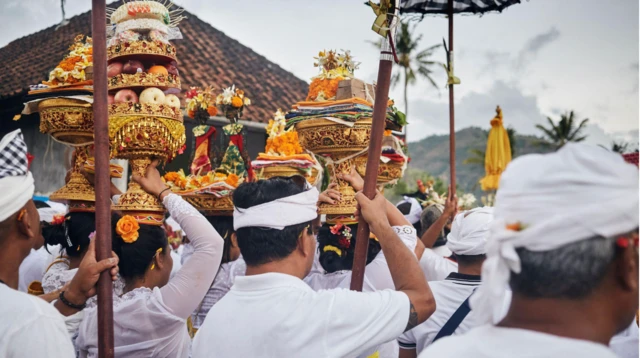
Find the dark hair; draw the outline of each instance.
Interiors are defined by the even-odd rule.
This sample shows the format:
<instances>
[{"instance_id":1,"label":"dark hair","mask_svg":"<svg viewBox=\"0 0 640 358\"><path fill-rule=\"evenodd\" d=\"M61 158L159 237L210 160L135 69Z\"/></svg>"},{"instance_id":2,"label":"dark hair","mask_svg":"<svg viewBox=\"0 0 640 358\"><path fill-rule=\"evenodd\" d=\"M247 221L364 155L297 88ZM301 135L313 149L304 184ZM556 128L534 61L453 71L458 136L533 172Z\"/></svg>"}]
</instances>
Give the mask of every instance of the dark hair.
<instances>
[{"instance_id":1,"label":"dark hair","mask_svg":"<svg viewBox=\"0 0 640 358\"><path fill-rule=\"evenodd\" d=\"M301 233L305 228L312 234L311 221L309 222L288 226L282 230L260 227L246 227L238 229L236 233L239 247L247 266L254 266L283 259L289 256L295 249ZM304 183L295 178L275 177L267 180L260 180L256 182L243 183L233 192L233 200L235 207L241 210L282 198L298 194L305 190ZM278 220L279 213L274 212L273 220Z\"/></svg>"},{"instance_id":2,"label":"dark hair","mask_svg":"<svg viewBox=\"0 0 640 358\"><path fill-rule=\"evenodd\" d=\"M140 224L138 232L139 236L135 242L131 243L124 242L120 235L116 234L116 227L117 223L120 218L119 214L112 214L112 244L113 250L119 257L119 273L125 279L130 279L142 277L152 262L159 248L166 250L168 245L168 241L165 230L160 226Z\"/></svg>"},{"instance_id":3,"label":"dark hair","mask_svg":"<svg viewBox=\"0 0 640 358\"><path fill-rule=\"evenodd\" d=\"M45 244L53 246L56 245L61 245L62 250L64 250L66 255L72 257L78 257L85 253L90 243L89 235L95 231L95 214L86 212L73 212L65 214L65 219L62 224L54 225L46 222L42 222L42 234L44 238Z\"/></svg>"},{"instance_id":4,"label":"dark hair","mask_svg":"<svg viewBox=\"0 0 640 358\"><path fill-rule=\"evenodd\" d=\"M351 231L352 236L347 247L344 243L344 238L341 234L335 235L332 233L330 224L324 224L319 230L318 236L319 250L319 261L326 272L330 273L342 270L351 270L353 264L355 245L356 247L356 236L358 225L354 224L346 225ZM381 250L380 244L377 240L369 239L369 243L367 259L367 265L376 257ZM340 256L337 252L330 250L324 251L326 246L332 246L337 248L343 252Z\"/></svg>"},{"instance_id":5,"label":"dark hair","mask_svg":"<svg viewBox=\"0 0 640 358\"><path fill-rule=\"evenodd\" d=\"M458 264L467 266L472 265L481 264L486 259L486 255L485 254L473 255L458 255L454 253L452 256L458 263Z\"/></svg>"},{"instance_id":6,"label":"dark hair","mask_svg":"<svg viewBox=\"0 0 640 358\"><path fill-rule=\"evenodd\" d=\"M221 264L224 263L230 262L231 258L230 255L231 241L231 237L234 232L233 221L233 216L206 216L206 218L213 227L220 235L224 239L224 243L222 259Z\"/></svg>"},{"instance_id":7,"label":"dark hair","mask_svg":"<svg viewBox=\"0 0 640 358\"><path fill-rule=\"evenodd\" d=\"M421 215L420 224L421 222L421 228L418 232L418 236L420 237L439 219L443 212L434 205L426 207L423 211ZM448 233L448 229L445 228L438 236L433 246L433 247L437 247L445 245L447 241L446 236Z\"/></svg>"},{"instance_id":8,"label":"dark hair","mask_svg":"<svg viewBox=\"0 0 640 358\"><path fill-rule=\"evenodd\" d=\"M510 281L510 286L513 292L531 298L551 298L578 299L586 297L594 291L604 278L610 265L614 260L618 251L614 238L595 237L571 243L549 251L535 251L517 247L516 251L520 259L521 265L520 273L511 272Z\"/></svg>"},{"instance_id":9,"label":"dark hair","mask_svg":"<svg viewBox=\"0 0 640 358\"><path fill-rule=\"evenodd\" d=\"M408 215L410 213L412 205L411 202L404 202L398 205L397 206L398 210L404 215ZM414 228L415 228L417 233L421 233L422 229L422 225L420 220L415 223L412 224Z\"/></svg>"},{"instance_id":10,"label":"dark hair","mask_svg":"<svg viewBox=\"0 0 640 358\"><path fill-rule=\"evenodd\" d=\"M45 208L50 208L50 204L49 206L46 202L39 200L35 200L33 201L36 208L36 209Z\"/></svg>"}]
</instances>

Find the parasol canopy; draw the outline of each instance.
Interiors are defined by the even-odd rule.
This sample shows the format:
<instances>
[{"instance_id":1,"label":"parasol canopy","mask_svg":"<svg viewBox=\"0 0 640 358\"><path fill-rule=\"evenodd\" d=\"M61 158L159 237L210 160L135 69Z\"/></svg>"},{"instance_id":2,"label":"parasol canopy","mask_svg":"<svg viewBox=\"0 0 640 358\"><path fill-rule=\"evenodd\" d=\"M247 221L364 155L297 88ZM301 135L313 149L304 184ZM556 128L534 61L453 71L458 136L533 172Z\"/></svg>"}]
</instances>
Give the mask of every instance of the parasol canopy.
<instances>
[{"instance_id":1,"label":"parasol canopy","mask_svg":"<svg viewBox=\"0 0 640 358\"><path fill-rule=\"evenodd\" d=\"M512 158L509 137L503 125L503 117L501 108L498 106L496 109L496 115L491 121L492 128L489 133L485 155L485 164L486 176L480 180L481 187L483 191L493 190L497 190L499 185L500 176Z\"/></svg>"},{"instance_id":2,"label":"parasol canopy","mask_svg":"<svg viewBox=\"0 0 640 358\"><path fill-rule=\"evenodd\" d=\"M489 12L499 12L512 5L519 4L521 0L400 0L400 14L422 14L423 16L427 14L436 15L447 15L448 19L448 31L449 43L448 49L445 43L445 50L447 53L447 61L445 68L447 75L447 83L449 90L449 119L450 133L449 137L450 145L450 184L452 188L456 188L455 151L455 122L454 99L454 85L458 85L462 82L454 75L453 36L453 22L454 14L481 14Z\"/></svg>"},{"instance_id":3,"label":"parasol canopy","mask_svg":"<svg viewBox=\"0 0 640 358\"><path fill-rule=\"evenodd\" d=\"M507 7L522 2L519 0L453 0L453 14L464 13L479 14L496 11L500 12ZM401 13L438 14L449 14L449 0L401 0Z\"/></svg>"}]
</instances>

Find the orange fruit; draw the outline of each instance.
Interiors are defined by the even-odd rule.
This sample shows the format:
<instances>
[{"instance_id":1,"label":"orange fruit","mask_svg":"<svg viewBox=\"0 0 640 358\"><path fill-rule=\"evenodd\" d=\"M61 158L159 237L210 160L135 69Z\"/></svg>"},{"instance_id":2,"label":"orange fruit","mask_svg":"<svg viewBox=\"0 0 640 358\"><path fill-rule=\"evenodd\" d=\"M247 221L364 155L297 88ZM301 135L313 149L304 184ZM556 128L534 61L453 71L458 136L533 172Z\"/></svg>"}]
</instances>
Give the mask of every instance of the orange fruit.
<instances>
[{"instance_id":1,"label":"orange fruit","mask_svg":"<svg viewBox=\"0 0 640 358\"><path fill-rule=\"evenodd\" d=\"M167 70L164 66L159 65L155 65L151 67L150 67L147 72L149 73L162 75L166 76L168 75L168 71Z\"/></svg>"}]
</instances>

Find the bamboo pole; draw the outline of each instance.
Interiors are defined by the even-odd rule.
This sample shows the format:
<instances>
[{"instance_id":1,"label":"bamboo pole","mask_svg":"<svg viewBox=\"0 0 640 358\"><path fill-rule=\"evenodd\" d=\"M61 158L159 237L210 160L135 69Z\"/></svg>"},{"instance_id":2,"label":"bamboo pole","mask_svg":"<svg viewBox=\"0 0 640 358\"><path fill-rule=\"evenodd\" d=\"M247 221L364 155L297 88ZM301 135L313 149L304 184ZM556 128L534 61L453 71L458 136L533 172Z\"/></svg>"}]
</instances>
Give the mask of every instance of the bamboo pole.
<instances>
[{"instance_id":1,"label":"bamboo pole","mask_svg":"<svg viewBox=\"0 0 640 358\"><path fill-rule=\"evenodd\" d=\"M94 121L94 137L96 213L96 260L102 260L111 256L111 216L108 127L107 100L107 67L106 44L106 7L105 0L92 0L92 22L94 89L93 115ZM112 289L112 283L109 270L101 273L98 283L98 350L100 358L114 358L113 306Z\"/></svg>"},{"instance_id":2,"label":"bamboo pole","mask_svg":"<svg viewBox=\"0 0 640 358\"><path fill-rule=\"evenodd\" d=\"M376 184L381 152L383 132L384 132L390 82L393 63L393 56L390 44L389 38L394 39L395 30L392 28L388 33L381 49L375 101L372 122L372 127L364 181L363 193L370 199L374 199L376 192ZM360 217L356 236L356 244L352 269L351 290L362 291L369 241L369 227L362 217ZM394 14L397 14L397 1L393 1L395 10ZM394 20L393 16L388 16L388 24Z\"/></svg>"},{"instance_id":3,"label":"bamboo pole","mask_svg":"<svg viewBox=\"0 0 640 358\"><path fill-rule=\"evenodd\" d=\"M449 105L450 119L449 123L450 129L450 182L451 190L455 192L456 188L455 145L455 124L454 101L454 85L449 83ZM454 0L448 0L448 8L449 12L448 17L449 57L449 66L453 67L454 60L453 56L454 56L453 30Z\"/></svg>"}]
</instances>

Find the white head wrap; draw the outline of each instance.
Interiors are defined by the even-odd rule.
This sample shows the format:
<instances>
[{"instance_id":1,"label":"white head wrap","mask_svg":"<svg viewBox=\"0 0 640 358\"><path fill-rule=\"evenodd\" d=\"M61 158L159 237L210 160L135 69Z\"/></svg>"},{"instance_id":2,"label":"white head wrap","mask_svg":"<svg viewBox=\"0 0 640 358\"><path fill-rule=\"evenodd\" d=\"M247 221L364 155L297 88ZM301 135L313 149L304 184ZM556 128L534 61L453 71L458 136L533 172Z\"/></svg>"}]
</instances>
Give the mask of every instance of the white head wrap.
<instances>
[{"instance_id":1,"label":"white head wrap","mask_svg":"<svg viewBox=\"0 0 640 358\"><path fill-rule=\"evenodd\" d=\"M260 227L281 230L288 226L299 224L314 220L318 216L317 211L317 203L320 192L314 187L301 193L251 207L246 209L234 207L234 230L245 227Z\"/></svg>"},{"instance_id":2,"label":"white head wrap","mask_svg":"<svg viewBox=\"0 0 640 358\"><path fill-rule=\"evenodd\" d=\"M27 147L20 129L18 129L4 136L0 142L0 193L0 222L2 222L22 208L33 196L34 192L34 180L31 174L28 170Z\"/></svg>"},{"instance_id":3,"label":"white head wrap","mask_svg":"<svg viewBox=\"0 0 640 358\"><path fill-rule=\"evenodd\" d=\"M496 198L495 215L487 245L487 257L482 269L482 284L477 292L471 299L471 306L488 322L498 323L501 307L508 285L511 271L518 274L522 268L516 248L524 248L534 251L550 251L568 244L598 236L610 237L632 231L639 226L638 209L638 169L624 161L621 155L610 152L602 148L583 144L569 143L554 153L543 155L536 154L523 156L512 161L502 175Z\"/></svg>"},{"instance_id":4,"label":"white head wrap","mask_svg":"<svg viewBox=\"0 0 640 358\"><path fill-rule=\"evenodd\" d=\"M40 221L44 221L50 223L52 222L55 215L63 215L64 213L65 212L60 212L53 208L49 207L43 207L36 210L39 212L40 217Z\"/></svg>"},{"instance_id":5,"label":"white head wrap","mask_svg":"<svg viewBox=\"0 0 640 358\"><path fill-rule=\"evenodd\" d=\"M452 224L451 231L447 237L447 242L446 246L454 253L460 255L480 255L486 253L485 245L489 234L490 225L493 219L493 207L482 207L466 211L457 214Z\"/></svg>"},{"instance_id":6,"label":"white head wrap","mask_svg":"<svg viewBox=\"0 0 640 358\"><path fill-rule=\"evenodd\" d=\"M404 216L412 225L418 223L420 219L422 211L422 207L418 200L412 197L405 196L403 200L399 202L396 206L398 206L404 203L410 203L411 205L409 213Z\"/></svg>"}]
</instances>

